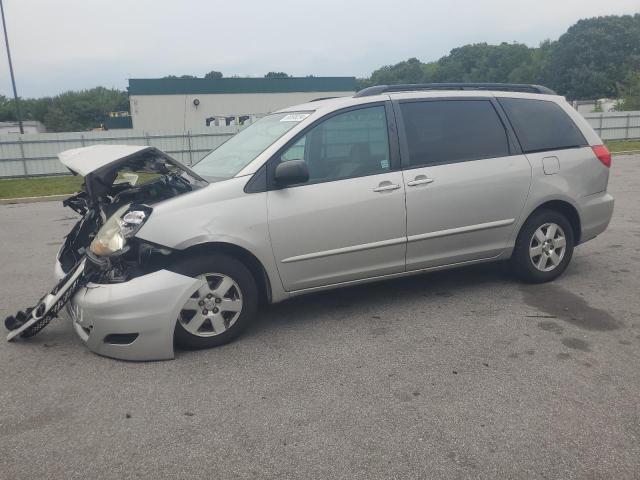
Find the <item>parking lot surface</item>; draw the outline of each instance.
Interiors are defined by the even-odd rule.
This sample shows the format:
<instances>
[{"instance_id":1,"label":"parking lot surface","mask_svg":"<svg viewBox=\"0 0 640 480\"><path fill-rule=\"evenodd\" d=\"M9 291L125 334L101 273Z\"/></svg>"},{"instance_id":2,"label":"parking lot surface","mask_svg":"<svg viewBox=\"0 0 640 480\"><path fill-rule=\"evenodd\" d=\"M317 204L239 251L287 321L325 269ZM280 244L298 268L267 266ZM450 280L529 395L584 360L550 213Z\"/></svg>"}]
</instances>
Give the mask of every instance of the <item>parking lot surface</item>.
<instances>
[{"instance_id":1,"label":"parking lot surface","mask_svg":"<svg viewBox=\"0 0 640 480\"><path fill-rule=\"evenodd\" d=\"M130 363L100 357L88 352L65 317L54 321L35 338L9 344L0 339L0 478L255 478L354 479L393 478L639 478L640 469L640 156L615 157L609 189L618 200L610 228L595 240L579 247L566 274L554 283L527 287L510 278L502 265L486 265L317 294L269 307L244 336L230 345L206 351L180 352L173 362ZM31 304L53 284L52 268L55 252L76 218L56 202L0 206L0 313L3 317Z\"/></svg>"}]
</instances>

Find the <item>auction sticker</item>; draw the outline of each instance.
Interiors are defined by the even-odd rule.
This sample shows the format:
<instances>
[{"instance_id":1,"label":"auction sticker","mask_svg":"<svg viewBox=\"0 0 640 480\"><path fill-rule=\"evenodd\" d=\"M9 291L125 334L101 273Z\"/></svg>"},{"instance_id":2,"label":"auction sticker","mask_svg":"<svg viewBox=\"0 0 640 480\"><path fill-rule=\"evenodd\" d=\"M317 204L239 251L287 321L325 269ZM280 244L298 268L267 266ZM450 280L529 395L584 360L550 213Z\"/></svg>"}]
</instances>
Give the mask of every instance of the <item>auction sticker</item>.
<instances>
[{"instance_id":1,"label":"auction sticker","mask_svg":"<svg viewBox=\"0 0 640 480\"><path fill-rule=\"evenodd\" d=\"M293 114L289 114L283 117L280 121L283 122L299 122L303 120L309 116L311 114L305 113L297 113Z\"/></svg>"}]
</instances>

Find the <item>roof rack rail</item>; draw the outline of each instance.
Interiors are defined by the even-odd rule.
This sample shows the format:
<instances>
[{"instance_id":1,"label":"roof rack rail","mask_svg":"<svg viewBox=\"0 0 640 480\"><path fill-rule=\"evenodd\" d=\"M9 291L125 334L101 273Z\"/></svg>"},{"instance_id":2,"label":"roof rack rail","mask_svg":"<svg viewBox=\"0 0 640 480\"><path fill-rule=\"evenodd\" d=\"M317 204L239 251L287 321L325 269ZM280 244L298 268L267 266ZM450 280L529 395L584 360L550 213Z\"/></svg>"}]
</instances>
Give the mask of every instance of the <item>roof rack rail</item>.
<instances>
[{"instance_id":1,"label":"roof rack rail","mask_svg":"<svg viewBox=\"0 0 640 480\"><path fill-rule=\"evenodd\" d=\"M309 103L326 100L338 98L340 97L334 96L326 96L328 97L323 97L315 98L309 101Z\"/></svg>"},{"instance_id":2,"label":"roof rack rail","mask_svg":"<svg viewBox=\"0 0 640 480\"><path fill-rule=\"evenodd\" d=\"M518 92L546 94L556 95L556 92L546 87L532 84L491 83L427 83L425 84L410 84L380 85L369 87L356 92L354 98L371 96L385 93L430 90L488 90Z\"/></svg>"}]
</instances>

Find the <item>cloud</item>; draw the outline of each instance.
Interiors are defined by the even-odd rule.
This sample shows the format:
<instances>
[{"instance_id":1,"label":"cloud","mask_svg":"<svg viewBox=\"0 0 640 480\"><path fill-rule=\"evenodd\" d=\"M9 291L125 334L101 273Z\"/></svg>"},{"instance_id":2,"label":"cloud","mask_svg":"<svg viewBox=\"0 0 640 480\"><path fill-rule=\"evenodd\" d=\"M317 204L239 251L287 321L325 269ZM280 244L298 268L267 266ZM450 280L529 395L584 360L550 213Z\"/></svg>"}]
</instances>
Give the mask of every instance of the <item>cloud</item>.
<instances>
[{"instance_id":1,"label":"cloud","mask_svg":"<svg viewBox=\"0 0 640 480\"><path fill-rule=\"evenodd\" d=\"M235 74L259 76L271 70L284 71L296 75L346 75L367 76L376 68L415 56L424 61L435 60L457 46L478 42L495 43L517 41L533 46L547 38L556 38L578 19L599 15L632 13L638 9L637 0L565 0L539 0L533 9L530 3L504 0L435 2L414 0L399 0L391 4L360 0L325 0L321 3L285 0L229 2L204 0L57 0L4 0L19 93L26 97L55 94L65 90L103 85L124 88L131 77L155 77L171 74L201 75L210 70L221 70L226 76ZM0 71L0 93L10 94L10 84L6 60Z\"/></svg>"}]
</instances>

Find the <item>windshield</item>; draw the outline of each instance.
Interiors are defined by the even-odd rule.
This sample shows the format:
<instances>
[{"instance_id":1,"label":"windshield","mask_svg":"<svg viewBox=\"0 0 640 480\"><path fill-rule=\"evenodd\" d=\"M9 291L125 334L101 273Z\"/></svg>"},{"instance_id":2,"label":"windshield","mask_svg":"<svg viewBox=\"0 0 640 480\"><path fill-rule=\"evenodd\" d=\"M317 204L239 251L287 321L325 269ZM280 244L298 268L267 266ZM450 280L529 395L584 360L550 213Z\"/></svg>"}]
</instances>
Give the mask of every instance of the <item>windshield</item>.
<instances>
[{"instance_id":1,"label":"windshield","mask_svg":"<svg viewBox=\"0 0 640 480\"><path fill-rule=\"evenodd\" d=\"M195 172L207 179L226 179L234 176L279 138L301 121L308 117L310 113L278 113L266 116L242 130L219 147L208 154L192 167Z\"/></svg>"}]
</instances>

